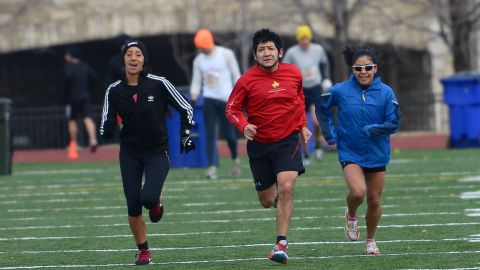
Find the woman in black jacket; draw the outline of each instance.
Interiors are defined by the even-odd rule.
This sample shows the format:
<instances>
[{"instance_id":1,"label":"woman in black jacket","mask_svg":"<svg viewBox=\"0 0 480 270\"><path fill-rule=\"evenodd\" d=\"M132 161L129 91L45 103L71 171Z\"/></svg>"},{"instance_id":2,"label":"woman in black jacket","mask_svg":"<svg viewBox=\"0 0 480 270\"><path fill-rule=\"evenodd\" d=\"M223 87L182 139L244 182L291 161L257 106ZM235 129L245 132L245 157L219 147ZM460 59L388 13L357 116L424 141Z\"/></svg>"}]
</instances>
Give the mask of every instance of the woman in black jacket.
<instances>
[{"instance_id":1,"label":"woman in black jacket","mask_svg":"<svg viewBox=\"0 0 480 270\"><path fill-rule=\"evenodd\" d=\"M127 203L129 224L139 250L135 264L149 264L152 258L148 245L146 233L146 225L142 213L142 206L148 209L150 220L155 223L159 221L163 214L163 205L160 200L161 191L169 169L168 146L168 137L166 127L166 116L169 104L181 113L181 139L180 143L181 151L187 153L196 148L190 138L190 129L194 123L192 107L167 79L147 73L148 59L146 47L139 41L132 41L125 46L123 50L125 69L125 78L111 84L106 91L100 133L105 139L112 138L115 130L117 113L122 119L123 128L121 128L119 160L124 191ZM145 179L142 187L142 179L144 173Z\"/></svg>"}]
</instances>

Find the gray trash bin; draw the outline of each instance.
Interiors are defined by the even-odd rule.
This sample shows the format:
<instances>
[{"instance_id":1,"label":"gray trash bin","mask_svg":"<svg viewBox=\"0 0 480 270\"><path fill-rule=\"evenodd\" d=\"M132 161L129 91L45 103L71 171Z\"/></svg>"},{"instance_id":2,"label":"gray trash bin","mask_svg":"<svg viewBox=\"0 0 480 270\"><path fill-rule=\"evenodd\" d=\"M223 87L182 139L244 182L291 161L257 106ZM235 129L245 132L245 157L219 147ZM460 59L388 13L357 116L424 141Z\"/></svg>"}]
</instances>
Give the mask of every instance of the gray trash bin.
<instances>
[{"instance_id":1,"label":"gray trash bin","mask_svg":"<svg viewBox=\"0 0 480 270\"><path fill-rule=\"evenodd\" d=\"M12 148L11 125L11 100L4 98L0 98L0 175L4 175L11 174L12 170Z\"/></svg>"}]
</instances>

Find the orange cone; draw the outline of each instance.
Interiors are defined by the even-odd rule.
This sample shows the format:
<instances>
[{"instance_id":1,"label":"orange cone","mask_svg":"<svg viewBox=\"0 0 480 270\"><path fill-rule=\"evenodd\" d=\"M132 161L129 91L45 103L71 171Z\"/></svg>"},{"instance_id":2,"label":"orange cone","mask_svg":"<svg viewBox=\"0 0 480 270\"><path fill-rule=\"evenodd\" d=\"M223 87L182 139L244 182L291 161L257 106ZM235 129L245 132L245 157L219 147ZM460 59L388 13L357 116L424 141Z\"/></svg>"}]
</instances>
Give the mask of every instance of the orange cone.
<instances>
[{"instance_id":1,"label":"orange cone","mask_svg":"<svg viewBox=\"0 0 480 270\"><path fill-rule=\"evenodd\" d=\"M68 158L74 160L78 159L78 153L76 148L76 142L72 140L69 144L67 156Z\"/></svg>"}]
</instances>

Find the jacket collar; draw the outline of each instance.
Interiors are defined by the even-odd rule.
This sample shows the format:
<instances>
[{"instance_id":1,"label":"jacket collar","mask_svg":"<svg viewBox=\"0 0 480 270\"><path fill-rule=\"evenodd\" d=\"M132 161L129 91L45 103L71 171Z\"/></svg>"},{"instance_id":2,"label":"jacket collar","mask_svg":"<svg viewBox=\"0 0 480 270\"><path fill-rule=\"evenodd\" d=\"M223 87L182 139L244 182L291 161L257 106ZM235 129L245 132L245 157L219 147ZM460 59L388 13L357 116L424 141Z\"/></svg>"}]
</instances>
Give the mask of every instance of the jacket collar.
<instances>
[{"instance_id":1,"label":"jacket collar","mask_svg":"<svg viewBox=\"0 0 480 270\"><path fill-rule=\"evenodd\" d=\"M381 88L382 81L379 75L375 75L371 85L365 90L380 90ZM353 74L350 74L350 75L349 79L352 85L361 90L363 89L361 85L358 82Z\"/></svg>"}]
</instances>

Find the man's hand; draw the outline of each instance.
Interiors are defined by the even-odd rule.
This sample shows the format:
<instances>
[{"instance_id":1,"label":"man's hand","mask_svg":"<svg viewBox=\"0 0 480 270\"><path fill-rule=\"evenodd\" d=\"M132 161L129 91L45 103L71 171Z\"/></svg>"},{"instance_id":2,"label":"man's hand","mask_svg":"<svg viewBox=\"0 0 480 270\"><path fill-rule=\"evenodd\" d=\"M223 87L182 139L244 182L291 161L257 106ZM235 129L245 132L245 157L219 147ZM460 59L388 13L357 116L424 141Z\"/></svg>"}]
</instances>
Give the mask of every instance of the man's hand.
<instances>
[{"instance_id":1,"label":"man's hand","mask_svg":"<svg viewBox=\"0 0 480 270\"><path fill-rule=\"evenodd\" d=\"M187 130L181 134L180 145L180 151L183 155L184 152L187 153L190 151L195 150L195 145L193 141L190 136L190 132L191 131Z\"/></svg>"},{"instance_id":2,"label":"man's hand","mask_svg":"<svg viewBox=\"0 0 480 270\"><path fill-rule=\"evenodd\" d=\"M312 134L308 129L307 127L302 127L302 133L301 131L302 139L303 139L305 144L307 144L312 135Z\"/></svg>"},{"instance_id":3,"label":"man's hand","mask_svg":"<svg viewBox=\"0 0 480 270\"><path fill-rule=\"evenodd\" d=\"M249 140L253 140L253 137L256 135L257 131L256 132L257 126L250 124L248 124L244 129L244 137Z\"/></svg>"}]
</instances>

